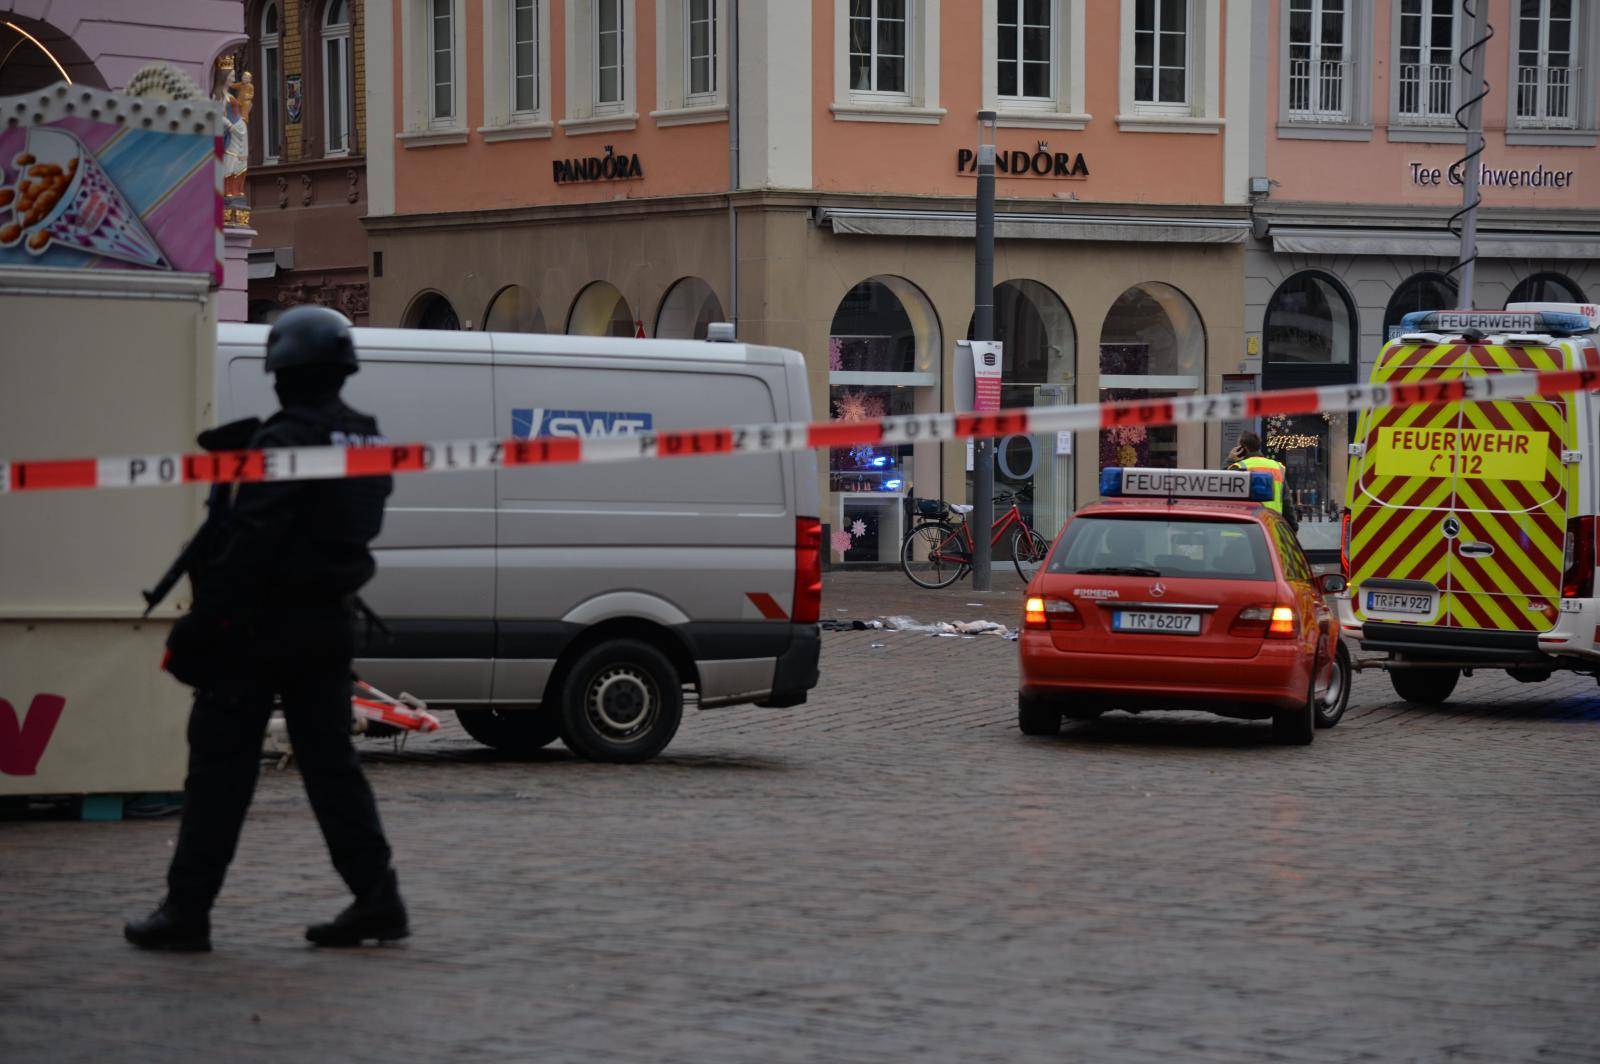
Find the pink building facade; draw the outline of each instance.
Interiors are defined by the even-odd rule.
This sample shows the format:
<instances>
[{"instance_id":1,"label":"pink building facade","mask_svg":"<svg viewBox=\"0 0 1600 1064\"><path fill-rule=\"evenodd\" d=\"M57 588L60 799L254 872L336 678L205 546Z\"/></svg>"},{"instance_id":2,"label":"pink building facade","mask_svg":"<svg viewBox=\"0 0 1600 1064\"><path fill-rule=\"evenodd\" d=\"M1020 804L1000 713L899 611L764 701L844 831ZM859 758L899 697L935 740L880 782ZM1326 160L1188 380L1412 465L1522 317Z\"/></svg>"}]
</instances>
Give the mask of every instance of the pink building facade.
<instances>
[{"instance_id":1,"label":"pink building facade","mask_svg":"<svg viewBox=\"0 0 1600 1064\"><path fill-rule=\"evenodd\" d=\"M1353 376L1375 355L1390 307L1443 297L1427 283L1454 261L1441 225L1459 188L1428 183L1454 156L1446 68L1465 42L1440 0L368 0L366 23L371 322L419 327L698 336L710 320L736 320L741 339L794 347L807 355L816 416L848 417L951 407L955 343L969 335L977 112L996 110L1002 161L996 300L1009 406L1162 395ZM1593 55L1596 25L1578 24L1565 53L1561 0L1541 0L1540 17L1491 45L1491 81L1521 86L1522 102L1492 97L1489 164L1516 177L1487 191L1480 303L1508 297L1525 280L1545 291L1559 274L1589 295L1583 225L1592 232L1600 194L1584 151L1595 142L1595 74L1571 56ZM930 445L822 455L823 509L839 564L893 557L908 495L963 498L969 476L962 447ZM1024 491L1036 522L1050 529L1093 491L1102 464L1214 465L1240 424L1001 441L997 483ZM1322 546L1342 483L1342 425L1261 425L1290 453L1310 546ZM1510 25L1510 0L1492 0L1496 25Z\"/></svg>"},{"instance_id":2,"label":"pink building facade","mask_svg":"<svg viewBox=\"0 0 1600 1064\"><path fill-rule=\"evenodd\" d=\"M1252 196L1253 237L1244 253L1248 369L1271 388L1365 380L1385 339L1395 334L1404 313L1458 302L1457 241L1445 225L1464 200L1457 162L1465 153L1455 113L1469 89L1456 61L1471 41L1471 26L1457 3L1440 0L1287 0L1264 5L1256 68L1265 70L1251 168L1261 190ZM1486 151L1477 163L1483 185L1473 306L1492 309L1522 300L1587 301L1600 296L1600 168L1595 161L1600 92L1593 56L1600 55L1600 6L1578 0L1488 0L1492 36L1487 46ZM1265 433L1290 468L1291 491L1302 508L1302 541L1309 547L1336 550L1349 426L1345 418L1279 418Z\"/></svg>"}]
</instances>

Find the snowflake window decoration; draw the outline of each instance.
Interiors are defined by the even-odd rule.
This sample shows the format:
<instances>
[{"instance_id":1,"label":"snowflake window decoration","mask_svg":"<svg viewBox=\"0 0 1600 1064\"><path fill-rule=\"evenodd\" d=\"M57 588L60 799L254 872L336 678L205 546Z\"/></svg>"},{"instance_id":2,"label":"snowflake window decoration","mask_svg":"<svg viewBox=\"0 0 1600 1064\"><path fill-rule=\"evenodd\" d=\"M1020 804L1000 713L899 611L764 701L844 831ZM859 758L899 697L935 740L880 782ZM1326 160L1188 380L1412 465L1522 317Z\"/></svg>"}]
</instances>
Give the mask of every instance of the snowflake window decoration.
<instances>
[{"instance_id":1,"label":"snowflake window decoration","mask_svg":"<svg viewBox=\"0 0 1600 1064\"><path fill-rule=\"evenodd\" d=\"M835 552L842 554L852 548L852 536L848 530L838 529L831 533L831 545Z\"/></svg>"},{"instance_id":2,"label":"snowflake window decoration","mask_svg":"<svg viewBox=\"0 0 1600 1064\"><path fill-rule=\"evenodd\" d=\"M850 536L857 538L866 536L868 531L866 523L863 519L857 518L853 522L850 528Z\"/></svg>"}]
</instances>

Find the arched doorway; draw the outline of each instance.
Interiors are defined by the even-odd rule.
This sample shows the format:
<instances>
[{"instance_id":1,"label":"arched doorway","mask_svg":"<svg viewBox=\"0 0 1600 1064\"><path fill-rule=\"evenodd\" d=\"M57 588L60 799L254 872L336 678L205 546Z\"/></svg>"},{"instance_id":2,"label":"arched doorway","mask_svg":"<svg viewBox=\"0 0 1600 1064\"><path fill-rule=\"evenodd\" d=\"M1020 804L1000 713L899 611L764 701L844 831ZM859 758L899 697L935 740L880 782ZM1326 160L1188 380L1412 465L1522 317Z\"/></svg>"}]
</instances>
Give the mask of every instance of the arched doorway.
<instances>
[{"instance_id":1,"label":"arched doorway","mask_svg":"<svg viewBox=\"0 0 1600 1064\"><path fill-rule=\"evenodd\" d=\"M1063 405L1075 402L1076 328L1064 302L1050 287L1031 279L1013 279L997 285L994 292L996 338L1003 343L1003 380L1000 403L1006 408ZM1045 537L1052 538L1073 510L1073 465L1070 433L1063 446L1054 433L1048 436L1013 435L996 442L995 488L1018 491L1020 507ZM970 340L973 330L969 322L967 335Z\"/></svg>"},{"instance_id":2,"label":"arched doorway","mask_svg":"<svg viewBox=\"0 0 1600 1064\"><path fill-rule=\"evenodd\" d=\"M1337 277L1313 270L1296 273L1279 285L1267 304L1263 324L1263 386L1267 390L1353 383L1360 362L1356 354L1357 318L1353 300ZM1261 426L1266 453L1286 465L1285 505L1294 507L1300 526L1300 543L1309 552L1325 552L1330 559L1337 555L1348 462L1349 420L1346 414L1272 415ZM1223 450L1230 450L1235 440L1223 439Z\"/></svg>"},{"instance_id":3,"label":"arched doorway","mask_svg":"<svg viewBox=\"0 0 1600 1064\"><path fill-rule=\"evenodd\" d=\"M1399 285L1385 308L1383 337L1385 342L1399 335L1402 320L1406 314L1426 310L1452 309L1456 306L1459 290L1455 280L1441 272L1425 271L1410 276Z\"/></svg>"},{"instance_id":4,"label":"arched doorway","mask_svg":"<svg viewBox=\"0 0 1600 1064\"><path fill-rule=\"evenodd\" d=\"M1206 362L1206 341L1203 323L1193 303L1177 288L1161 282L1145 282L1127 289L1112 305L1101 328L1100 359L1100 401L1164 398L1201 391ZM1202 464L1203 426L1130 427L1102 432L1099 451L1099 467L1137 465L1169 468Z\"/></svg>"},{"instance_id":5,"label":"arched doorway","mask_svg":"<svg viewBox=\"0 0 1600 1064\"><path fill-rule=\"evenodd\" d=\"M709 283L698 277L686 277L674 283L663 300L656 316L654 336L658 338L693 339L706 339L709 323L726 320L722 305Z\"/></svg>"},{"instance_id":6,"label":"arched doorway","mask_svg":"<svg viewBox=\"0 0 1600 1064\"><path fill-rule=\"evenodd\" d=\"M846 421L938 410L938 368L942 341L937 316L924 292L902 277L877 276L858 283L845 294L833 316L828 344L830 417ZM921 477L919 494L936 498L940 493L939 444L839 447L829 452L829 489L833 496L831 548L835 562L891 562L898 557L905 499Z\"/></svg>"},{"instance_id":7,"label":"arched doorway","mask_svg":"<svg viewBox=\"0 0 1600 1064\"><path fill-rule=\"evenodd\" d=\"M461 329L460 320L454 308L446 298L439 293L430 291L419 294L403 316L402 321L404 327L427 330L457 331Z\"/></svg>"},{"instance_id":8,"label":"arched doorway","mask_svg":"<svg viewBox=\"0 0 1600 1064\"><path fill-rule=\"evenodd\" d=\"M542 310L520 285L510 285L503 288L494 296L484 314L483 331L534 333L545 333L547 330Z\"/></svg>"},{"instance_id":9,"label":"arched doorway","mask_svg":"<svg viewBox=\"0 0 1600 1064\"><path fill-rule=\"evenodd\" d=\"M573 335L631 337L636 336L636 322L632 309L620 291L608 282L596 281L585 287L579 294L568 315L566 334Z\"/></svg>"},{"instance_id":10,"label":"arched doorway","mask_svg":"<svg viewBox=\"0 0 1600 1064\"><path fill-rule=\"evenodd\" d=\"M102 89L109 87L85 51L66 34L47 22L12 13L0 13L0 96L20 95L62 82Z\"/></svg>"},{"instance_id":11,"label":"arched doorway","mask_svg":"<svg viewBox=\"0 0 1600 1064\"><path fill-rule=\"evenodd\" d=\"M1523 302L1583 303L1588 300L1578 285L1565 275L1553 272L1540 272L1532 275L1519 282L1508 297L1507 304Z\"/></svg>"}]
</instances>

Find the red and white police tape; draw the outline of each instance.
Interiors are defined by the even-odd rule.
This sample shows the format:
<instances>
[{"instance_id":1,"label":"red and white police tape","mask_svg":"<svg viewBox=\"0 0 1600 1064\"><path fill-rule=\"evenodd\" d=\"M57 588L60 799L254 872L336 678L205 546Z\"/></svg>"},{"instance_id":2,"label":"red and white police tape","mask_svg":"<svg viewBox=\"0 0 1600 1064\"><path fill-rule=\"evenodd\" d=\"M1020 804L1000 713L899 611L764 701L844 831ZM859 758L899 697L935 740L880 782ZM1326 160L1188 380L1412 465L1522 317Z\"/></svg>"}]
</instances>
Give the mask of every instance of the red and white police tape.
<instances>
[{"instance_id":1,"label":"red and white police tape","mask_svg":"<svg viewBox=\"0 0 1600 1064\"><path fill-rule=\"evenodd\" d=\"M192 483L312 480L404 473L469 471L527 466L777 452L876 444L895 444L1068 431L1251 419L1262 416L1343 412L1374 408L1548 396L1600 387L1600 368L1398 382L1002 410L985 414L950 412L906 415L846 422L793 422L645 432L620 436L481 439L358 446L299 447L248 451L152 454L100 458L0 461L0 494L57 489L101 489L161 486Z\"/></svg>"}]
</instances>

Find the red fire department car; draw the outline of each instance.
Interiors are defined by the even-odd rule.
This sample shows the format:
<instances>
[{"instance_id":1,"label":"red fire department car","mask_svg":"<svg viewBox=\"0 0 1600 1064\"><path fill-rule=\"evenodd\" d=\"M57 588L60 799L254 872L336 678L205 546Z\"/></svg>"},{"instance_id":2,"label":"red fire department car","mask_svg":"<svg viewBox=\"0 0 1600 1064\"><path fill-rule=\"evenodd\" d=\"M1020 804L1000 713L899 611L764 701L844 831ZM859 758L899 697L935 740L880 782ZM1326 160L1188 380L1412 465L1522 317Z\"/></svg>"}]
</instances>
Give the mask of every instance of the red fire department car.
<instances>
[{"instance_id":1,"label":"red fire department car","mask_svg":"<svg viewBox=\"0 0 1600 1064\"><path fill-rule=\"evenodd\" d=\"M1019 728L1028 735L1054 735L1063 719L1090 719L1107 710L1199 710L1248 719L1271 719L1275 739L1290 744L1310 744L1317 728L1336 725L1347 705L1352 670L1335 615L1323 597L1343 590L1343 576L1314 574L1286 521L1261 503L1272 496L1271 475L1264 472L1111 468L1102 471L1101 500L1081 508L1065 525L1046 561L1027 587L1024 624L1020 636Z\"/></svg>"}]
</instances>

